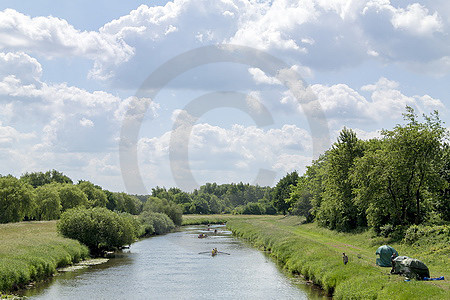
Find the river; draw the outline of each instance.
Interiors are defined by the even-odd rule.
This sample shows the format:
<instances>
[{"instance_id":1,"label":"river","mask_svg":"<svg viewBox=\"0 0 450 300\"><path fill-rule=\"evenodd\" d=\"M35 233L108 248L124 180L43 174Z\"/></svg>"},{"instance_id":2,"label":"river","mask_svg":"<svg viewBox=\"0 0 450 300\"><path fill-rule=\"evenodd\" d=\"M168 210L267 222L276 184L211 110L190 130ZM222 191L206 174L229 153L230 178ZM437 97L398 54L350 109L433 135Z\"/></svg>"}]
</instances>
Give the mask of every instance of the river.
<instances>
[{"instance_id":1,"label":"river","mask_svg":"<svg viewBox=\"0 0 450 300\"><path fill-rule=\"evenodd\" d=\"M60 273L47 282L38 284L35 288L24 291L23 295L32 299L210 299L325 299L317 289L306 284L300 279L287 276L280 270L270 257L234 237L222 226L213 226L209 232L205 226L183 227L180 231L161 236L157 236L142 240L133 244L130 249L116 255L106 263L78 271ZM208 234L208 238L198 239L198 234L202 232ZM214 248L218 248L219 254L213 257L210 252ZM219 231L214 235L214 229Z\"/></svg>"}]
</instances>

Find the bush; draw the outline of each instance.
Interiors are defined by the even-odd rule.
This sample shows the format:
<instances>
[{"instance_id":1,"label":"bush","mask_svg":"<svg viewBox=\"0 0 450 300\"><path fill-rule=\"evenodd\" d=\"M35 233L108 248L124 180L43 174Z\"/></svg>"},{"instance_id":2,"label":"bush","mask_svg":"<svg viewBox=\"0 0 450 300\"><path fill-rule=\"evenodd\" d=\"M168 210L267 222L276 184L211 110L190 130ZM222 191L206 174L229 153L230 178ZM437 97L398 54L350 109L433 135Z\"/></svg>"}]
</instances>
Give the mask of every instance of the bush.
<instances>
[{"instance_id":1,"label":"bush","mask_svg":"<svg viewBox=\"0 0 450 300\"><path fill-rule=\"evenodd\" d=\"M158 234L163 234L169 232L175 228L175 224L173 222L166 214L147 211L144 211L140 216L141 223L144 229L146 235Z\"/></svg>"},{"instance_id":2,"label":"bush","mask_svg":"<svg viewBox=\"0 0 450 300\"><path fill-rule=\"evenodd\" d=\"M407 229L404 237L403 241L408 244L420 243L422 241L426 243L434 242L450 243L450 226L446 225L437 226L433 226L413 225Z\"/></svg>"},{"instance_id":3,"label":"bush","mask_svg":"<svg viewBox=\"0 0 450 300\"><path fill-rule=\"evenodd\" d=\"M180 226L182 223L182 214L183 210L180 206L173 202L165 199L160 199L156 197L149 197L146 202L144 206L144 211L163 213L167 215L173 222L176 225Z\"/></svg>"},{"instance_id":4,"label":"bush","mask_svg":"<svg viewBox=\"0 0 450 300\"><path fill-rule=\"evenodd\" d=\"M57 226L59 231L63 236L77 240L89 247L91 251L96 254L104 250L116 249L124 245L132 244L137 234L137 227L134 225L129 216L112 212L105 208L95 208L90 208L92 209L78 208L71 209L62 214Z\"/></svg>"}]
</instances>

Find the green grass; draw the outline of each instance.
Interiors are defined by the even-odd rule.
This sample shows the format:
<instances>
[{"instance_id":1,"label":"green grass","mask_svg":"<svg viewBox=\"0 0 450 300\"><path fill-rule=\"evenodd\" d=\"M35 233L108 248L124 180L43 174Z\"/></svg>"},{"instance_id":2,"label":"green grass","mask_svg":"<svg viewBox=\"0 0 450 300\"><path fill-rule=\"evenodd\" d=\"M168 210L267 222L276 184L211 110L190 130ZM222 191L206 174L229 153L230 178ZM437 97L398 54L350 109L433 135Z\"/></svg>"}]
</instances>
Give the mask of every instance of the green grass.
<instances>
[{"instance_id":1,"label":"green grass","mask_svg":"<svg viewBox=\"0 0 450 300\"><path fill-rule=\"evenodd\" d=\"M7 292L25 286L28 282L41 280L55 273L57 268L68 265L88 257L89 253L88 249L77 241L61 237L57 234L56 227L56 221L47 221L43 222L25 222L4 224L0 224L0 292Z\"/></svg>"},{"instance_id":2,"label":"green grass","mask_svg":"<svg viewBox=\"0 0 450 300\"><path fill-rule=\"evenodd\" d=\"M201 215L199 214L190 214L186 215L183 215L182 225L194 225L215 224L219 224L226 223L230 220L237 219L259 219L263 216L259 215L243 215L221 214ZM276 218L278 216L270 216L266 215L262 217L268 219L272 218Z\"/></svg>"},{"instance_id":3,"label":"green grass","mask_svg":"<svg viewBox=\"0 0 450 300\"><path fill-rule=\"evenodd\" d=\"M250 241L256 246L267 250L291 272L300 274L320 285L336 299L450 299L449 284L448 280L450 273L449 246L430 243L420 247L407 245L399 243L390 244L399 251L399 255L405 255L419 259L426 263L430 270L431 276L445 276L446 281L415 281L405 282L403 277L396 275L389 275L390 268L382 268L375 265L375 251L379 246L384 244L387 240L377 237L372 237L369 231L355 234L339 233L318 227L314 224L301 224L302 219L295 217L261 217L251 218L245 217L228 219L227 226L235 234ZM345 266L342 261L342 251L349 255L349 263Z\"/></svg>"}]
</instances>

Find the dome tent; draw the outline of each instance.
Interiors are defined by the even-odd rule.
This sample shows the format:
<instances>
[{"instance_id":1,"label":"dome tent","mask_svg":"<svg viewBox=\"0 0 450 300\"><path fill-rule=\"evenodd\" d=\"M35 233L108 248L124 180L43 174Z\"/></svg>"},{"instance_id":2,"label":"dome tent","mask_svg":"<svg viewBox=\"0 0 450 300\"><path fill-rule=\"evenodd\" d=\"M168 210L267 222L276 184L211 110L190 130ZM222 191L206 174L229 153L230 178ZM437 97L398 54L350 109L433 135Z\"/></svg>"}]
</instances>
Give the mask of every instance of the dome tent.
<instances>
[{"instance_id":1,"label":"dome tent","mask_svg":"<svg viewBox=\"0 0 450 300\"><path fill-rule=\"evenodd\" d=\"M376 251L376 255L378 256L376 260L376 264L379 266L384 267L391 267L391 257L394 252L398 257L398 253L393 247L386 245L384 245L379 247Z\"/></svg>"}]
</instances>

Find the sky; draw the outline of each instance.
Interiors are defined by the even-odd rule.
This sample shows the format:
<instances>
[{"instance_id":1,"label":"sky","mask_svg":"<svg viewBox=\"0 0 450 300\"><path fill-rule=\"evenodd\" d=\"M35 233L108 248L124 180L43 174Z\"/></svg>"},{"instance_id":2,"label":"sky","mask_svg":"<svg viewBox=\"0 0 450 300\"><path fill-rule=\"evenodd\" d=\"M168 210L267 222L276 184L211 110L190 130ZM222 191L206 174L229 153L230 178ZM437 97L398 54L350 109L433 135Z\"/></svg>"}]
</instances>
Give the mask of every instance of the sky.
<instances>
[{"instance_id":1,"label":"sky","mask_svg":"<svg viewBox=\"0 0 450 300\"><path fill-rule=\"evenodd\" d=\"M361 139L380 137L380 131L401 124L405 106L410 105L420 116L436 110L449 128L448 108L450 104L450 4L447 0L410 1L368 0L259 0L87 1L1 0L0 5L0 174L19 176L24 173L57 169L75 180L89 180L109 190L145 194L155 186L178 187L189 191L207 182L227 183L238 182L272 186L288 172L296 170L302 174L317 156L331 146L344 126L353 129Z\"/></svg>"}]
</instances>

